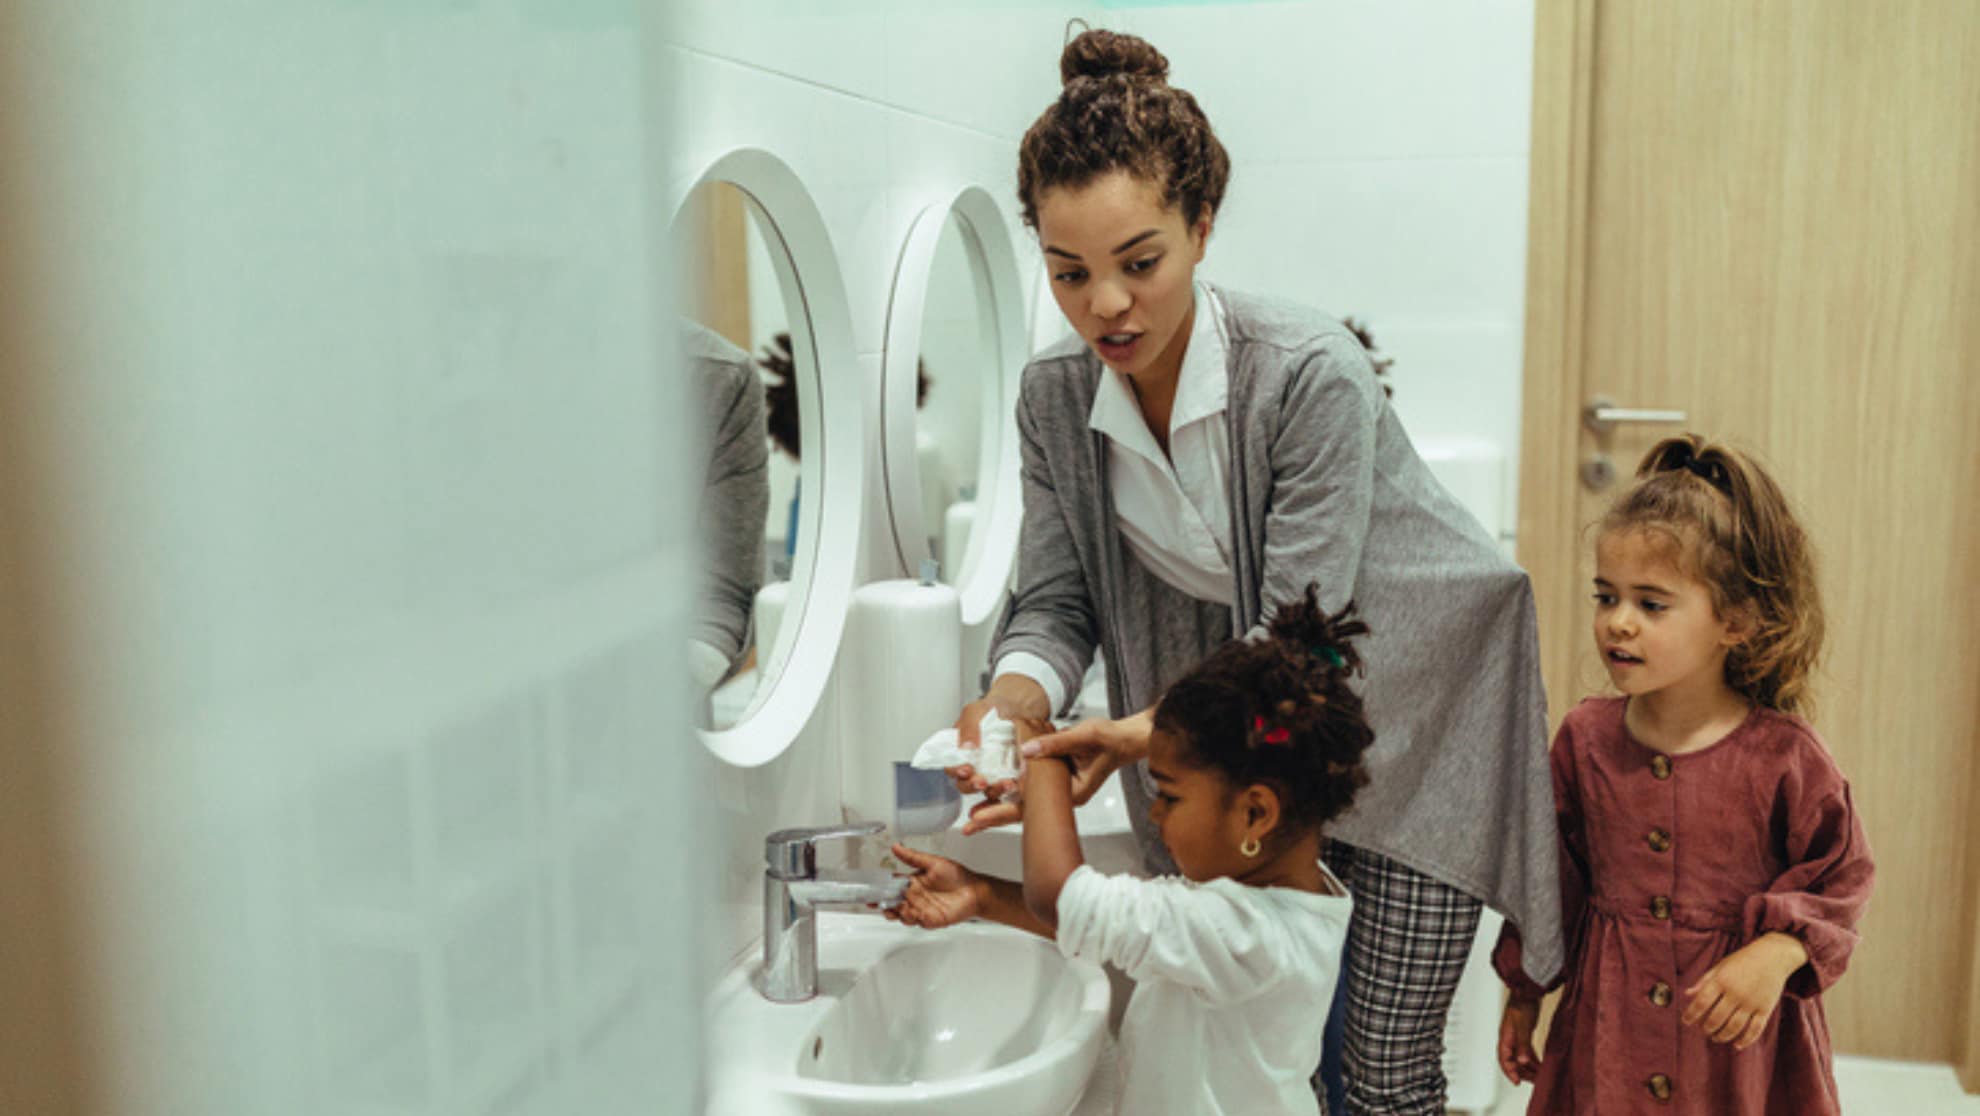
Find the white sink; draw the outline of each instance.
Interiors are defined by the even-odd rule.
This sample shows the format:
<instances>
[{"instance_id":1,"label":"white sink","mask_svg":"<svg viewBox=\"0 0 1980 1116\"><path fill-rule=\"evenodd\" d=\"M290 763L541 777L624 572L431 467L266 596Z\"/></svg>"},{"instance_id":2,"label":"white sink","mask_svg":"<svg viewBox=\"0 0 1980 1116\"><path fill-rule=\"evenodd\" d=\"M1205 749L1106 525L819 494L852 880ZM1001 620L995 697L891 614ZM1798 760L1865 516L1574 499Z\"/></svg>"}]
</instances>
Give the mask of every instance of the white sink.
<instances>
[{"instance_id":1,"label":"white sink","mask_svg":"<svg viewBox=\"0 0 1980 1116\"><path fill-rule=\"evenodd\" d=\"M753 987L761 958L752 956L732 969L717 986L708 1004L712 1114L934 1114L951 1116L1062 1116L1075 1108L1105 1044L1110 985L1098 965L1064 959L1050 942L1004 927L977 923L933 932L903 927L868 914L828 912L818 915L819 997L803 1004L772 1004Z\"/></svg>"}]
</instances>

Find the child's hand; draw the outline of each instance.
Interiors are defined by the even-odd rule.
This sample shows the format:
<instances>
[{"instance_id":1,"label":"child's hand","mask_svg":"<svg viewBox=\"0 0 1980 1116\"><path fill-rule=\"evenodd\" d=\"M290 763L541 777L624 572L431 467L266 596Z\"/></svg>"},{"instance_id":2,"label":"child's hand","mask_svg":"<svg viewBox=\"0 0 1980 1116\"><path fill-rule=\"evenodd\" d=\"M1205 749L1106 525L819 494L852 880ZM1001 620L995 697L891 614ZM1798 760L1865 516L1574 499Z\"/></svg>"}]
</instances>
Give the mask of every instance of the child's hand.
<instances>
[{"instance_id":1,"label":"child's hand","mask_svg":"<svg viewBox=\"0 0 1980 1116\"><path fill-rule=\"evenodd\" d=\"M1536 1080L1541 1060L1532 1044L1532 1036L1537 1024L1540 1006L1537 1001L1512 999L1505 1006L1500 1024L1497 1053L1500 1067L1509 1081L1515 1085Z\"/></svg>"},{"instance_id":2,"label":"child's hand","mask_svg":"<svg viewBox=\"0 0 1980 1116\"><path fill-rule=\"evenodd\" d=\"M893 856L917 871L897 908L882 911L888 919L928 929L944 928L977 917L982 911L981 878L954 861L897 844L892 847Z\"/></svg>"},{"instance_id":3,"label":"child's hand","mask_svg":"<svg viewBox=\"0 0 1980 1116\"><path fill-rule=\"evenodd\" d=\"M1717 962L1686 994L1691 998L1681 1022L1698 1026L1713 1042L1731 1042L1737 1051L1745 1049L1761 1036L1781 996L1787 979L1808 959L1804 946L1790 935L1769 932Z\"/></svg>"}]
</instances>

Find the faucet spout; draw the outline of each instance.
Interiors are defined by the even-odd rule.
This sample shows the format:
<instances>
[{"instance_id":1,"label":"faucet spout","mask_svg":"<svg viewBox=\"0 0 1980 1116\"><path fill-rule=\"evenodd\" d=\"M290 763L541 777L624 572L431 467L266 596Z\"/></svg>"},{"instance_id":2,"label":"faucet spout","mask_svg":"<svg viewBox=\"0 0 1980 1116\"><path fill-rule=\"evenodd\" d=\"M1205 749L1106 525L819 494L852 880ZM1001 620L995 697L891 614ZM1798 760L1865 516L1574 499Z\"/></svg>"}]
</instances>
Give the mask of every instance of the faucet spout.
<instances>
[{"instance_id":1,"label":"faucet spout","mask_svg":"<svg viewBox=\"0 0 1980 1116\"><path fill-rule=\"evenodd\" d=\"M766 838L767 867L764 878L764 909L763 963L759 977L759 991L774 1002L802 1002L817 995L816 912L820 907L897 907L909 885L909 878L882 871L846 871L818 870L812 851L813 842L823 838L866 836L883 831L879 822L848 826L777 831Z\"/></svg>"},{"instance_id":2,"label":"faucet spout","mask_svg":"<svg viewBox=\"0 0 1980 1116\"><path fill-rule=\"evenodd\" d=\"M784 881L793 901L815 908L877 905L885 910L899 905L911 878L880 870L858 871L820 870L813 880Z\"/></svg>"}]
</instances>

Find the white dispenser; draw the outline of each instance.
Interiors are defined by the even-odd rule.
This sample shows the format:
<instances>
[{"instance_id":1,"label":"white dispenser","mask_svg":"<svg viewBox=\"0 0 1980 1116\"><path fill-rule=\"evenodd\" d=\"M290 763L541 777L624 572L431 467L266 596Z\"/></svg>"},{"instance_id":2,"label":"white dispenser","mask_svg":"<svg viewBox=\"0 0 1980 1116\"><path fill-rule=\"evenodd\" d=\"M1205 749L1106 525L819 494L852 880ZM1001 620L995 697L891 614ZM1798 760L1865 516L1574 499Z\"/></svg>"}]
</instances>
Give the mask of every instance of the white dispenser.
<instances>
[{"instance_id":1,"label":"white dispenser","mask_svg":"<svg viewBox=\"0 0 1980 1116\"><path fill-rule=\"evenodd\" d=\"M841 793L847 819L895 823L895 762L910 760L919 744L933 731L953 724L964 700L960 690L962 630L959 597L953 588L935 582L935 562L924 563L921 580L876 581L853 592L840 659L838 722L841 750Z\"/></svg>"}]
</instances>

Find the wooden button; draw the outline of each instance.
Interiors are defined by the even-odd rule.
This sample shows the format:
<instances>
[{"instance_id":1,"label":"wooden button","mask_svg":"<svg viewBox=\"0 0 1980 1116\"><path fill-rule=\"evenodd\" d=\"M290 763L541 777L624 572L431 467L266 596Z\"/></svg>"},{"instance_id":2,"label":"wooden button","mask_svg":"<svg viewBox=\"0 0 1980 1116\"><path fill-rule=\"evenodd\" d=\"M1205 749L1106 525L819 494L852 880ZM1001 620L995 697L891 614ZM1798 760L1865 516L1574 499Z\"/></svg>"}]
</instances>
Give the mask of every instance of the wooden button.
<instances>
[{"instance_id":1,"label":"wooden button","mask_svg":"<svg viewBox=\"0 0 1980 1116\"><path fill-rule=\"evenodd\" d=\"M1660 853L1667 851L1671 846L1671 838L1668 832L1660 828L1653 828L1646 836L1646 842L1652 851Z\"/></svg>"},{"instance_id":2,"label":"wooden button","mask_svg":"<svg viewBox=\"0 0 1980 1116\"><path fill-rule=\"evenodd\" d=\"M1671 1097L1673 1090L1672 1082L1668 1076L1660 1073L1651 1075L1646 1084L1651 1095L1660 1102L1667 1102Z\"/></svg>"},{"instance_id":3,"label":"wooden button","mask_svg":"<svg viewBox=\"0 0 1980 1116\"><path fill-rule=\"evenodd\" d=\"M1662 981L1656 981L1648 992L1648 998L1653 1005L1661 1008L1669 1006L1672 1001L1673 995L1671 986Z\"/></svg>"},{"instance_id":4,"label":"wooden button","mask_svg":"<svg viewBox=\"0 0 1980 1116\"><path fill-rule=\"evenodd\" d=\"M1668 779L1672 771L1672 762L1668 756L1659 754L1652 757L1651 762L1651 769L1654 777L1660 780Z\"/></svg>"},{"instance_id":5,"label":"wooden button","mask_svg":"<svg viewBox=\"0 0 1980 1116\"><path fill-rule=\"evenodd\" d=\"M1672 904L1670 898L1663 896L1657 896L1650 899L1649 910L1653 917L1660 920L1668 920L1672 913Z\"/></svg>"}]
</instances>

